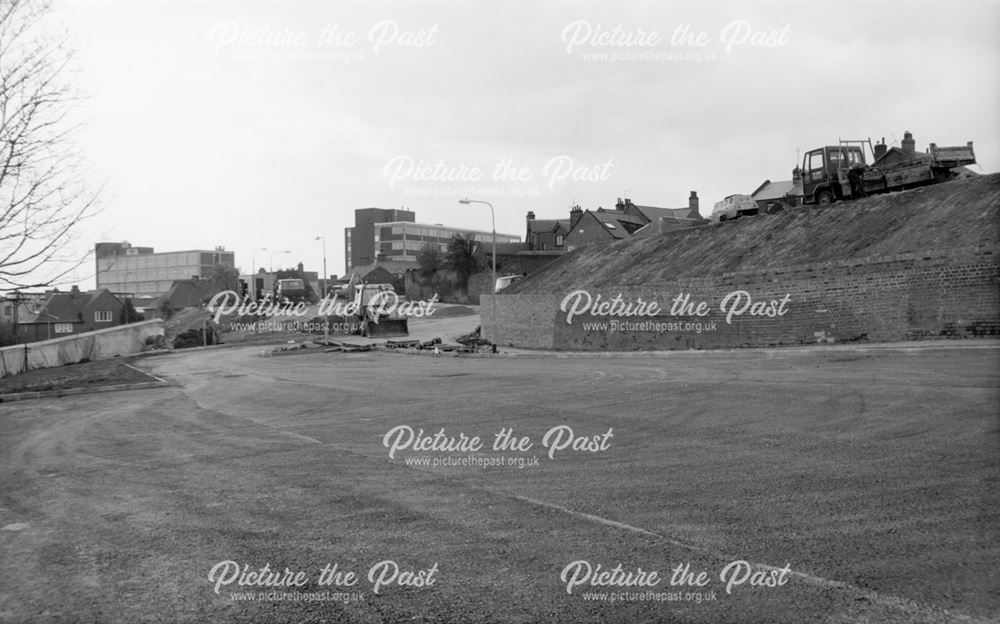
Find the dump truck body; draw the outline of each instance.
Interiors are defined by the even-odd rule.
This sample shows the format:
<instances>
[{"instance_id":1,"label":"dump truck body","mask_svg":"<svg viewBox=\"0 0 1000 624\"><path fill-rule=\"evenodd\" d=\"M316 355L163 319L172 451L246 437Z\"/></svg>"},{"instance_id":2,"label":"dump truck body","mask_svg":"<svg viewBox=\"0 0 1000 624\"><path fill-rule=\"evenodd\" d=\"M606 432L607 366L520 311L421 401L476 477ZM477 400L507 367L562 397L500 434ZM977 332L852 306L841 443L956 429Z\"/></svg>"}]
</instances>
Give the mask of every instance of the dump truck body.
<instances>
[{"instance_id":1,"label":"dump truck body","mask_svg":"<svg viewBox=\"0 0 1000 624\"><path fill-rule=\"evenodd\" d=\"M802 167L803 189L803 204L827 204L840 200L852 199L874 194L947 181L955 168L976 163L972 141L963 146L940 147L932 143L927 153L912 153L912 136L907 132L904 142L909 142L909 148L888 150L881 144L873 148L870 140L843 140L837 145L826 146L809 151L804 155ZM872 157L870 165L865 148L866 144Z\"/></svg>"}]
</instances>

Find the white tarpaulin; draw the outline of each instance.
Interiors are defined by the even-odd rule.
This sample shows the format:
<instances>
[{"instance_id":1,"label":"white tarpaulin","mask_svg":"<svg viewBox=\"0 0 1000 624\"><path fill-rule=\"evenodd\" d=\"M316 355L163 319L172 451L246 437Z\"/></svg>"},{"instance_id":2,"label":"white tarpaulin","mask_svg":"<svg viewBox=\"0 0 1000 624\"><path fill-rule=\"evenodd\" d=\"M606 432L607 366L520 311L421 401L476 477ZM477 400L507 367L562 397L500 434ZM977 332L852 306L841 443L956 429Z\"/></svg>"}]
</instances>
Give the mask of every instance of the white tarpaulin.
<instances>
[{"instance_id":1,"label":"white tarpaulin","mask_svg":"<svg viewBox=\"0 0 1000 624\"><path fill-rule=\"evenodd\" d=\"M126 355L140 352L145 344L148 337L164 334L163 320L157 319L48 340L0 348L0 377L20 373L24 371L76 363L86 360L96 360L121 355Z\"/></svg>"}]
</instances>

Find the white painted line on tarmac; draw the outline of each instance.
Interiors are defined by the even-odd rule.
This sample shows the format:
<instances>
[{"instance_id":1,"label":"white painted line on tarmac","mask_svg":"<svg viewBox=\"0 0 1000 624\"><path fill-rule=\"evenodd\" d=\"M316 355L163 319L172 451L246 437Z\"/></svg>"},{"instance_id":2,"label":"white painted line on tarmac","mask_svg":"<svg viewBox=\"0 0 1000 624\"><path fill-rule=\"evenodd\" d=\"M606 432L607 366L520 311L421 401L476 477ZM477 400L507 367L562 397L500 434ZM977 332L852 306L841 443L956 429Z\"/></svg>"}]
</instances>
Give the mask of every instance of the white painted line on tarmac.
<instances>
[{"instance_id":1,"label":"white painted line on tarmac","mask_svg":"<svg viewBox=\"0 0 1000 624\"><path fill-rule=\"evenodd\" d=\"M126 366L134 370L152 378L161 383L166 383L166 381L158 376L151 373L151 372L140 369L126 362L121 362Z\"/></svg>"},{"instance_id":2,"label":"white painted line on tarmac","mask_svg":"<svg viewBox=\"0 0 1000 624\"><path fill-rule=\"evenodd\" d=\"M811 585L826 589L837 589L846 590L859 595L873 604L899 610L910 615L918 614L932 621L940 621L941 615L946 615L953 621L974 624L991 624L991 620L985 620L947 610L930 608L904 598L869 590L847 583L823 578L806 573L790 570L789 574ZM558 511L593 522L654 538L685 549L695 551L725 560L727 556L721 553L691 544L639 527L587 513L573 510L559 505L503 491L503 493L516 499L534 505ZM779 571L785 568L760 563L750 562L753 567L768 571Z\"/></svg>"},{"instance_id":3,"label":"white painted line on tarmac","mask_svg":"<svg viewBox=\"0 0 1000 624\"><path fill-rule=\"evenodd\" d=\"M320 441L310 437L304 435L289 431L285 430L279 430L280 432L303 440L320 445L324 445L324 443Z\"/></svg>"},{"instance_id":4,"label":"white painted line on tarmac","mask_svg":"<svg viewBox=\"0 0 1000 624\"><path fill-rule=\"evenodd\" d=\"M996 624L995 621L985 620L948 610L927 607L905 598L865 589L845 582L833 580L789 569L788 574L808 584L825 589L836 589L848 591L876 605L897 610L909 616L918 615L928 621L938 622L942 616L946 616L952 621L973 624ZM560 505L512 493L512 492L485 487L480 489L507 496L529 504L561 512L578 518L653 538L687 550L693 551L721 559L733 558L722 553L679 540L650 530L584 512L576 511ZM285 430L279 430L284 434L323 446L326 444L311 437ZM785 568L762 563L750 562L753 567L771 572L783 570Z\"/></svg>"}]
</instances>

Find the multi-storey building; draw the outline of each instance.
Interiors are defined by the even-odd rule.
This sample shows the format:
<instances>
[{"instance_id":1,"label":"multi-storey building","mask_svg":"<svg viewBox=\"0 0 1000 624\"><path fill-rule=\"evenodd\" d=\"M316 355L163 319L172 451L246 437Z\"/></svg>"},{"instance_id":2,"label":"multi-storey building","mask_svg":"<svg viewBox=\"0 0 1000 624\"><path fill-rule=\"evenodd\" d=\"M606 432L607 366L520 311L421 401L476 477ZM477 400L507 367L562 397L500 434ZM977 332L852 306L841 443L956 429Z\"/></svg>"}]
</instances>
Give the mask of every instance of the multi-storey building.
<instances>
[{"instance_id":1,"label":"multi-storey building","mask_svg":"<svg viewBox=\"0 0 1000 624\"><path fill-rule=\"evenodd\" d=\"M415 214L411 211L400 209L363 208L355 210L355 223L354 227L345 228L345 265L348 276L354 268L375 264L377 259L375 243L375 225L380 223L393 222L414 222Z\"/></svg>"},{"instance_id":2,"label":"multi-storey building","mask_svg":"<svg viewBox=\"0 0 1000 624\"><path fill-rule=\"evenodd\" d=\"M475 239L485 245L491 244L493 239L491 232L415 222L415 213L407 210L387 210L375 208L355 210L355 227L345 228L345 248L346 274L350 275L357 267L369 267L378 263L407 264L416 267L418 254L425 245L435 245L444 253L449 243L456 234L472 234ZM521 242L519 235L496 233L497 244Z\"/></svg>"},{"instance_id":3,"label":"multi-storey building","mask_svg":"<svg viewBox=\"0 0 1000 624\"><path fill-rule=\"evenodd\" d=\"M192 250L155 253L153 247L135 247L126 242L116 243L103 242L95 245L96 283L98 289L105 288L113 292L137 296L158 296L167 292L175 280L209 277L214 265L235 266L234 253L221 247L211 250Z\"/></svg>"},{"instance_id":4,"label":"multi-storey building","mask_svg":"<svg viewBox=\"0 0 1000 624\"><path fill-rule=\"evenodd\" d=\"M405 262L416 264L419 252L426 245L436 246L441 252L446 252L449 244L455 235L472 235L474 239L484 245L491 245L493 238L492 232L454 228L446 226L407 222L378 223L375 229L374 239L378 261ZM497 244L520 242L520 236L516 235L496 233Z\"/></svg>"}]
</instances>

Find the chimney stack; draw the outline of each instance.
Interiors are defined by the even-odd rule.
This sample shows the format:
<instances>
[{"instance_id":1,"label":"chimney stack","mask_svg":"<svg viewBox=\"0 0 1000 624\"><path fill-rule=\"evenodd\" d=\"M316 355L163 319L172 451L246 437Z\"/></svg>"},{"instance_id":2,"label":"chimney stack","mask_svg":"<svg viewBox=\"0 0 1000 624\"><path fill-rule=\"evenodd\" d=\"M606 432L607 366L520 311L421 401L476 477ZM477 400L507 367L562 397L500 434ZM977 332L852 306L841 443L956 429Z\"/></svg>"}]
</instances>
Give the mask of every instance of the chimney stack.
<instances>
[{"instance_id":1,"label":"chimney stack","mask_svg":"<svg viewBox=\"0 0 1000 624\"><path fill-rule=\"evenodd\" d=\"M882 137L881 141L875 145L874 144L873 153L875 161L878 161L887 151L887 147L884 137Z\"/></svg>"},{"instance_id":2,"label":"chimney stack","mask_svg":"<svg viewBox=\"0 0 1000 624\"><path fill-rule=\"evenodd\" d=\"M901 143L901 148L907 155L911 156L915 156L915 142L913 139L912 134L908 131L904 131L904 137Z\"/></svg>"},{"instance_id":3,"label":"chimney stack","mask_svg":"<svg viewBox=\"0 0 1000 624\"><path fill-rule=\"evenodd\" d=\"M696 191L691 190L689 198L689 206L690 210L689 215L692 218L700 218L699 199Z\"/></svg>"},{"instance_id":4,"label":"chimney stack","mask_svg":"<svg viewBox=\"0 0 1000 624\"><path fill-rule=\"evenodd\" d=\"M570 225L569 230L572 231L575 226L577 222L582 216L582 208L578 205L574 205L570 211Z\"/></svg>"}]
</instances>

